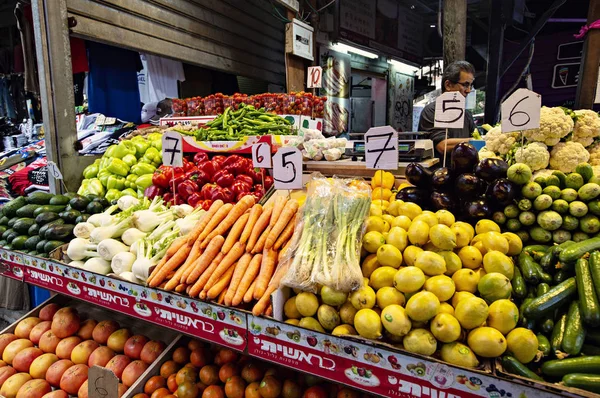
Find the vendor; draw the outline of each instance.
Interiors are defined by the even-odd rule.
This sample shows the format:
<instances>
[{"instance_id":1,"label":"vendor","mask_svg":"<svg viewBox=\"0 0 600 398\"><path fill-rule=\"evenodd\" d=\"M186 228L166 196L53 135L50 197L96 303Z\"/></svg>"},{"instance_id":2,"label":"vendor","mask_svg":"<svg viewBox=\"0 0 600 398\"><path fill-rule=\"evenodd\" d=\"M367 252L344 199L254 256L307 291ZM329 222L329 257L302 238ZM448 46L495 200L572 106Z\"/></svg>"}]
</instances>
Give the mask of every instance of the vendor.
<instances>
[{"instance_id":1,"label":"vendor","mask_svg":"<svg viewBox=\"0 0 600 398\"><path fill-rule=\"evenodd\" d=\"M435 109L435 101L425 106L421 113L419 122L418 131L429 132L428 138L432 140L436 151L436 157L442 159L446 145L449 152L458 144L462 142L468 141L476 127L471 112L466 109L463 128L452 128L448 129L448 139L445 141L446 129L434 127ZM444 71L442 78L442 92L460 92L465 98L473 87L475 69L471 64L465 61L456 61L447 66Z\"/></svg>"}]
</instances>

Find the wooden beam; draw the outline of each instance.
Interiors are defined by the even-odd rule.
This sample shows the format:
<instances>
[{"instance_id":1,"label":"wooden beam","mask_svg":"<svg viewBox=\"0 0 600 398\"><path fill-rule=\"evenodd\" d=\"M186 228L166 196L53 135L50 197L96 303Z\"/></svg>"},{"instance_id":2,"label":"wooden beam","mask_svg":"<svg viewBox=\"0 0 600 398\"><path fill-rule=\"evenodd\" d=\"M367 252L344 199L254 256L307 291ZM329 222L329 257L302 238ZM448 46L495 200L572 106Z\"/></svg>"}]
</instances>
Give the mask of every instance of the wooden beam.
<instances>
[{"instance_id":1,"label":"wooden beam","mask_svg":"<svg viewBox=\"0 0 600 398\"><path fill-rule=\"evenodd\" d=\"M504 21L498 16L502 14L503 9L501 1L489 0L490 6L488 44L487 70L485 98L485 114L484 118L485 122L494 125L497 120L499 101L500 77L500 65L503 53L504 31Z\"/></svg>"},{"instance_id":2,"label":"wooden beam","mask_svg":"<svg viewBox=\"0 0 600 398\"><path fill-rule=\"evenodd\" d=\"M443 46L444 66L448 65L453 62L465 59L466 49L466 34L467 12L467 0L444 0L443 13Z\"/></svg>"},{"instance_id":3,"label":"wooden beam","mask_svg":"<svg viewBox=\"0 0 600 398\"><path fill-rule=\"evenodd\" d=\"M587 33L585 37L576 96L575 109L592 109L594 103L596 87L597 87L600 59L600 30L596 29L590 29ZM589 24L600 19L600 0L590 0L587 22Z\"/></svg>"},{"instance_id":4,"label":"wooden beam","mask_svg":"<svg viewBox=\"0 0 600 398\"><path fill-rule=\"evenodd\" d=\"M286 60L286 86L287 92L295 92L304 91L306 78L305 74L306 70L304 59L287 53L285 54ZM295 13L293 11L287 10L287 18L291 21L295 17ZM287 34L287 30L292 28L292 24L290 23L286 25L286 41L294 38ZM286 48L288 47L286 42Z\"/></svg>"}]
</instances>

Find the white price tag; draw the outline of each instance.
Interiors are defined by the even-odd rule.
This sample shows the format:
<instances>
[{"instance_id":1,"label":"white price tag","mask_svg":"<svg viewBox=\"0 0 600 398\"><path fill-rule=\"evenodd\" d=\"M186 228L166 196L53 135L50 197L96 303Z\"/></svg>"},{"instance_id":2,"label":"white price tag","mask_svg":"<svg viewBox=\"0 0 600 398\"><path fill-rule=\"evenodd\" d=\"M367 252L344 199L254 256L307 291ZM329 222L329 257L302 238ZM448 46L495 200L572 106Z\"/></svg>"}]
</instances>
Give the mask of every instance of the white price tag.
<instances>
[{"instance_id":1,"label":"white price tag","mask_svg":"<svg viewBox=\"0 0 600 398\"><path fill-rule=\"evenodd\" d=\"M370 128L364 136L365 140L365 154L366 168L371 169L394 170L398 169L398 132L390 126Z\"/></svg>"},{"instance_id":2,"label":"white price tag","mask_svg":"<svg viewBox=\"0 0 600 398\"><path fill-rule=\"evenodd\" d=\"M182 137L179 133L173 132L165 132L162 137L162 156L163 164L167 166L178 167L183 167L183 141Z\"/></svg>"},{"instance_id":3,"label":"white price tag","mask_svg":"<svg viewBox=\"0 0 600 398\"><path fill-rule=\"evenodd\" d=\"M49 161L47 165L49 176L50 174L53 178L62 180L63 178L62 174L59 168L55 162L51 161Z\"/></svg>"},{"instance_id":4,"label":"white price tag","mask_svg":"<svg viewBox=\"0 0 600 398\"><path fill-rule=\"evenodd\" d=\"M252 144L252 159L254 168L272 168L271 148L269 144L262 142L264 143Z\"/></svg>"},{"instance_id":5,"label":"white price tag","mask_svg":"<svg viewBox=\"0 0 600 398\"><path fill-rule=\"evenodd\" d=\"M321 88L322 86L322 67L318 66L310 66L312 67L308 67L307 80L307 88Z\"/></svg>"},{"instance_id":6,"label":"white price tag","mask_svg":"<svg viewBox=\"0 0 600 398\"><path fill-rule=\"evenodd\" d=\"M435 108L434 127L439 128L464 128L465 106L465 97L459 92L445 92L436 99Z\"/></svg>"},{"instance_id":7,"label":"white price tag","mask_svg":"<svg viewBox=\"0 0 600 398\"><path fill-rule=\"evenodd\" d=\"M503 133L539 128L540 121L541 95L524 88L521 88L516 91L505 101L501 105L501 128Z\"/></svg>"},{"instance_id":8,"label":"white price tag","mask_svg":"<svg viewBox=\"0 0 600 398\"><path fill-rule=\"evenodd\" d=\"M281 189L285 190L294 189L300 189L303 187L302 180L302 154L296 147L283 147L277 151L273 158L273 176L275 189Z\"/></svg>"}]
</instances>

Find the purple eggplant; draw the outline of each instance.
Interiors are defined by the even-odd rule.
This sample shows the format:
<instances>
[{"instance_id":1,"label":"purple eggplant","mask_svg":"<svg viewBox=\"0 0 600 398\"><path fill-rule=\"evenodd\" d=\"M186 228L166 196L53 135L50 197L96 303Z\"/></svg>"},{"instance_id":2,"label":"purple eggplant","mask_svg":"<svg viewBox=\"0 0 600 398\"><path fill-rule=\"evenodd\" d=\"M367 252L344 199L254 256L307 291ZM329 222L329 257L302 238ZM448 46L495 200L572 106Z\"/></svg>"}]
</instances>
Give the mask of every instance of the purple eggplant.
<instances>
[{"instance_id":1,"label":"purple eggplant","mask_svg":"<svg viewBox=\"0 0 600 398\"><path fill-rule=\"evenodd\" d=\"M430 198L432 206L436 210L454 210L456 202L452 195L446 192L433 191Z\"/></svg>"},{"instance_id":2,"label":"purple eggplant","mask_svg":"<svg viewBox=\"0 0 600 398\"><path fill-rule=\"evenodd\" d=\"M505 178L499 178L492 182L489 186L486 193L487 197L495 204L497 203L503 206L505 206L512 203L515 198L517 194L517 188L512 182Z\"/></svg>"},{"instance_id":3,"label":"purple eggplant","mask_svg":"<svg viewBox=\"0 0 600 398\"><path fill-rule=\"evenodd\" d=\"M431 186L431 178L432 172L417 163L410 163L405 170L405 176L409 183L417 187L421 188L425 188L429 189Z\"/></svg>"},{"instance_id":4,"label":"purple eggplant","mask_svg":"<svg viewBox=\"0 0 600 398\"><path fill-rule=\"evenodd\" d=\"M483 199L475 199L477 200L467 201L464 205L464 214L468 217L472 219L476 219L478 220L484 218L489 218L491 215L491 208L487 200Z\"/></svg>"},{"instance_id":5,"label":"purple eggplant","mask_svg":"<svg viewBox=\"0 0 600 398\"><path fill-rule=\"evenodd\" d=\"M499 178L505 178L507 174L508 164L504 160L495 158L485 158L476 165L475 170L475 174L480 178L487 182L491 182Z\"/></svg>"},{"instance_id":6,"label":"purple eggplant","mask_svg":"<svg viewBox=\"0 0 600 398\"><path fill-rule=\"evenodd\" d=\"M464 142L456 145L452 151L451 156L451 170L455 175L459 175L465 173L472 173L475 167L479 161L478 152L474 146L468 143Z\"/></svg>"},{"instance_id":7,"label":"purple eggplant","mask_svg":"<svg viewBox=\"0 0 600 398\"><path fill-rule=\"evenodd\" d=\"M455 181L455 190L456 196L462 199L468 199L480 196L484 194L485 190L484 182L477 177L473 174L465 173L458 176Z\"/></svg>"},{"instance_id":8,"label":"purple eggplant","mask_svg":"<svg viewBox=\"0 0 600 398\"><path fill-rule=\"evenodd\" d=\"M438 169L433 172L431 179L432 186L434 190L441 191L447 191L452 189L454 181L452 174L448 168L444 167Z\"/></svg>"},{"instance_id":9,"label":"purple eggplant","mask_svg":"<svg viewBox=\"0 0 600 398\"><path fill-rule=\"evenodd\" d=\"M405 187L398 192L395 199L419 204L422 207L427 207L423 204L428 204L429 200L429 193L427 190L416 187Z\"/></svg>"}]
</instances>

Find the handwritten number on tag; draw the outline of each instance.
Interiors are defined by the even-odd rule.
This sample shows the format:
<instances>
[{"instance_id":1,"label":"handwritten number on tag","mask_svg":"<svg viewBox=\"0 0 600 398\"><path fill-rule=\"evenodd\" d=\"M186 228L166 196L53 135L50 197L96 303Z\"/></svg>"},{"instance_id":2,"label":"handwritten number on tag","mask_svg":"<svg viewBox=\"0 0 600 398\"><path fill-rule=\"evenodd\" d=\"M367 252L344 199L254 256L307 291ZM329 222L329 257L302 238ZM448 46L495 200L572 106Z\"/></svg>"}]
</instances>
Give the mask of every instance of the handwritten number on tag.
<instances>
[{"instance_id":1,"label":"handwritten number on tag","mask_svg":"<svg viewBox=\"0 0 600 398\"><path fill-rule=\"evenodd\" d=\"M378 153L377 157L374 164L374 168L377 168L380 160L384 152L391 151L397 151L397 149L392 143L390 147L389 145L393 135L392 131L391 133L386 133L374 135L366 136L366 143L368 143L372 140L385 138L386 139L385 143L383 147L377 148L368 148L367 151L369 153Z\"/></svg>"},{"instance_id":2,"label":"handwritten number on tag","mask_svg":"<svg viewBox=\"0 0 600 398\"><path fill-rule=\"evenodd\" d=\"M508 119L511 124L516 127L521 127L526 125L531 119L531 118L527 112L523 111L515 111L515 110L521 103L529 98L529 96L526 96L517 102L512 108ZM513 118L517 115L523 115L528 119L522 123L516 123L514 119Z\"/></svg>"}]
</instances>

